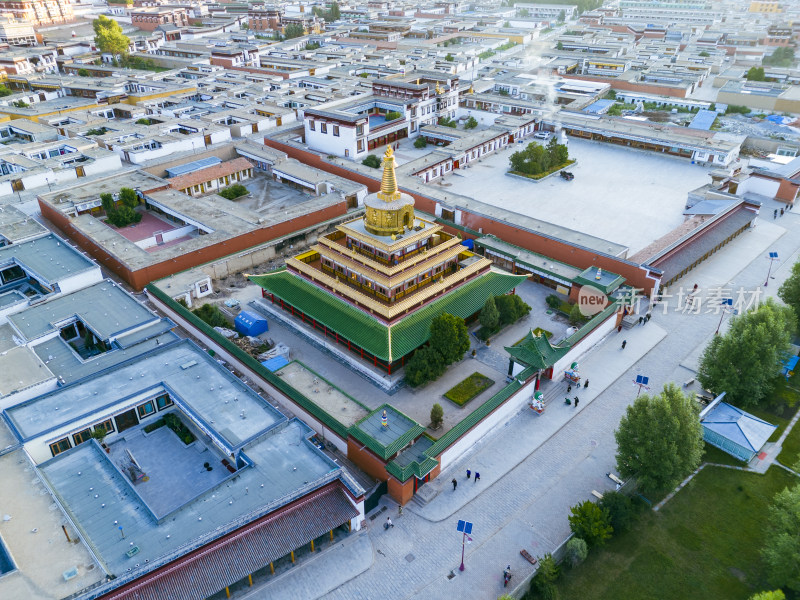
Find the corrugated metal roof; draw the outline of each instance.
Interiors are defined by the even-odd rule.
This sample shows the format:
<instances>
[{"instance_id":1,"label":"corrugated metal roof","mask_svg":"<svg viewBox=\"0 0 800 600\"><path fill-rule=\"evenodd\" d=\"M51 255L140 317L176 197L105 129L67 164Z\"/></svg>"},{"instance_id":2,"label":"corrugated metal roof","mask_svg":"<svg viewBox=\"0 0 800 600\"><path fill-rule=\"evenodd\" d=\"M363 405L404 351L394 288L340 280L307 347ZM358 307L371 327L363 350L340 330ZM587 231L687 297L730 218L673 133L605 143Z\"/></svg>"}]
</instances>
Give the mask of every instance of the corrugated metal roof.
<instances>
[{"instance_id":1,"label":"corrugated metal roof","mask_svg":"<svg viewBox=\"0 0 800 600\"><path fill-rule=\"evenodd\" d=\"M699 110L688 126L690 129L709 130L719 114L716 111L704 110Z\"/></svg>"},{"instance_id":2,"label":"corrugated metal roof","mask_svg":"<svg viewBox=\"0 0 800 600\"><path fill-rule=\"evenodd\" d=\"M201 600L209 597L277 559L338 527L358 515L342 489L334 483L309 495L292 505L264 517L161 568L148 577L137 580L101 597L105 600L164 600L172 598L184 600Z\"/></svg>"},{"instance_id":3,"label":"corrugated metal roof","mask_svg":"<svg viewBox=\"0 0 800 600\"><path fill-rule=\"evenodd\" d=\"M175 177L213 166L221 163L223 161L220 158L211 156L198 160L179 165L166 169L168 179L169 178Z\"/></svg>"},{"instance_id":4,"label":"corrugated metal roof","mask_svg":"<svg viewBox=\"0 0 800 600\"><path fill-rule=\"evenodd\" d=\"M705 415L702 422L703 428L715 432L739 446L753 452L758 452L767 441L777 427L727 403L721 401Z\"/></svg>"}]
</instances>

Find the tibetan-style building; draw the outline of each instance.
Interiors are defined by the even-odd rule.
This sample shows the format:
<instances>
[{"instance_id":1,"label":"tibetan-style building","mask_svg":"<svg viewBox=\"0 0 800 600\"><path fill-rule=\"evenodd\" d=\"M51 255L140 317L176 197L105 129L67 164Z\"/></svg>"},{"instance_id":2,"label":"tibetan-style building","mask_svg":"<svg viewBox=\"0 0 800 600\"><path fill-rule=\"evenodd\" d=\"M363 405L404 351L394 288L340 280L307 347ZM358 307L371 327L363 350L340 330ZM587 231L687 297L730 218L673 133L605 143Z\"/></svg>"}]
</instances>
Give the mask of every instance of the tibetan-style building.
<instances>
[{"instance_id":1,"label":"tibetan-style building","mask_svg":"<svg viewBox=\"0 0 800 600\"><path fill-rule=\"evenodd\" d=\"M491 261L466 249L459 238L444 231L441 225L414 215L414 198L398 189L392 148L388 147L384 156L381 190L365 198L366 216L338 225L336 231L323 237L307 251L286 261L286 269L266 275L250 276L251 280L263 288L263 296L331 339L390 374L402 366L409 355L428 340L430 320L445 312L467 319L480 310L488 297L508 293L526 278L495 271Z\"/></svg>"}]
</instances>

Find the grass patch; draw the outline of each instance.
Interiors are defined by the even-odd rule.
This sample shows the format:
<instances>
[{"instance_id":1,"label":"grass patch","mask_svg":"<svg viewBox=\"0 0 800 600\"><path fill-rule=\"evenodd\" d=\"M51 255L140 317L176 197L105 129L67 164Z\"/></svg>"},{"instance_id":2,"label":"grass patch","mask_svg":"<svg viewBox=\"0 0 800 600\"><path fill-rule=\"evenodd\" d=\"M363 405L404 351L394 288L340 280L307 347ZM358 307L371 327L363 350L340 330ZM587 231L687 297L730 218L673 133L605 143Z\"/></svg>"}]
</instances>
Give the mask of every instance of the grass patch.
<instances>
[{"instance_id":1,"label":"grass patch","mask_svg":"<svg viewBox=\"0 0 800 600\"><path fill-rule=\"evenodd\" d=\"M515 175L535 180L539 180L543 178L569 166L577 162L573 159L571 159L566 162L558 166L552 168L548 170L535 175L522 173L517 171L509 171L509 173Z\"/></svg>"},{"instance_id":2,"label":"grass patch","mask_svg":"<svg viewBox=\"0 0 800 600\"><path fill-rule=\"evenodd\" d=\"M800 461L800 426L796 425L787 436L783 443L781 451L777 457L777 460L782 464L791 468Z\"/></svg>"},{"instance_id":3,"label":"grass patch","mask_svg":"<svg viewBox=\"0 0 800 600\"><path fill-rule=\"evenodd\" d=\"M489 378L478 372L475 372L452 388L445 393L444 397L458 405L463 406L468 402L493 385L495 382Z\"/></svg>"},{"instance_id":4,"label":"grass patch","mask_svg":"<svg viewBox=\"0 0 800 600\"><path fill-rule=\"evenodd\" d=\"M797 479L783 469L772 468L764 475L714 467L707 467L657 513L646 511L631 528L611 540L602 548L591 551L588 560L577 568L566 572L558 584L561 598L628 599L670 600L687 597L687 589L693 598L722 598L733 600L749 598L756 590L768 588L759 551L764 540L767 509L774 495L785 487L796 484Z\"/></svg>"}]
</instances>

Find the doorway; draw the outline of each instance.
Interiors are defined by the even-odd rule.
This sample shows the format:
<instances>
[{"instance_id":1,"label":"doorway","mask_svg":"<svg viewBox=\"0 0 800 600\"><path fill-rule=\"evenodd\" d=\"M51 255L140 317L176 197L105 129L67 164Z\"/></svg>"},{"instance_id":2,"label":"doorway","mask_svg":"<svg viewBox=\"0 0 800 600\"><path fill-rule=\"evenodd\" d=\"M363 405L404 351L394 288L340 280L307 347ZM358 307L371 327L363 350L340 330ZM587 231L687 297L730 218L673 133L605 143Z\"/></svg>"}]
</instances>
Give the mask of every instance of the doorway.
<instances>
[{"instance_id":1,"label":"doorway","mask_svg":"<svg viewBox=\"0 0 800 600\"><path fill-rule=\"evenodd\" d=\"M117 432L120 433L129 428L136 426L139 422L134 408L115 417L115 421Z\"/></svg>"}]
</instances>

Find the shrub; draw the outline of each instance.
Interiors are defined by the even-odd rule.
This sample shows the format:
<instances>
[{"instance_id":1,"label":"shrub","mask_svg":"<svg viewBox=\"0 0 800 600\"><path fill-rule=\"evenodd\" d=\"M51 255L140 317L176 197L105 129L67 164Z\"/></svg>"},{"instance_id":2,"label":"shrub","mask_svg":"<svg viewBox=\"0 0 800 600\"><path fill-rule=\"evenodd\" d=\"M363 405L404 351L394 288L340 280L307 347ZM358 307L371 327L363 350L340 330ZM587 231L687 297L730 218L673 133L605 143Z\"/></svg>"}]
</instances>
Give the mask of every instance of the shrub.
<instances>
[{"instance_id":1,"label":"shrub","mask_svg":"<svg viewBox=\"0 0 800 600\"><path fill-rule=\"evenodd\" d=\"M572 537L567 543L565 548L566 552L565 560L573 567L577 566L585 560L588 555L588 546L584 540L578 537Z\"/></svg>"},{"instance_id":2,"label":"shrub","mask_svg":"<svg viewBox=\"0 0 800 600\"><path fill-rule=\"evenodd\" d=\"M376 155L370 154L366 158L362 160L362 164L369 167L374 168L379 168L381 165L381 161Z\"/></svg>"},{"instance_id":3,"label":"shrub","mask_svg":"<svg viewBox=\"0 0 800 600\"><path fill-rule=\"evenodd\" d=\"M402 113L395 111L390 111L386 113L385 112L384 118L385 116L386 121L390 121L394 120L399 119L402 117Z\"/></svg>"},{"instance_id":4,"label":"shrub","mask_svg":"<svg viewBox=\"0 0 800 600\"><path fill-rule=\"evenodd\" d=\"M582 321L584 317L578 304L575 304L571 309L569 315L569 321L571 325L576 325Z\"/></svg>"},{"instance_id":5,"label":"shrub","mask_svg":"<svg viewBox=\"0 0 800 600\"><path fill-rule=\"evenodd\" d=\"M530 312L531 307L524 302L520 297L514 294L495 296L495 301L499 314L499 321L502 326L515 322Z\"/></svg>"},{"instance_id":6,"label":"shrub","mask_svg":"<svg viewBox=\"0 0 800 600\"><path fill-rule=\"evenodd\" d=\"M555 585L560 573L559 568L555 560L549 552L539 559L539 567L536 574L531 582L530 591L534 598L540 598L553 600L558 598L558 590Z\"/></svg>"},{"instance_id":7,"label":"shrub","mask_svg":"<svg viewBox=\"0 0 800 600\"><path fill-rule=\"evenodd\" d=\"M151 120L148 118L140 118L135 122L136 124L145 125L151 125Z\"/></svg>"},{"instance_id":8,"label":"shrub","mask_svg":"<svg viewBox=\"0 0 800 600\"><path fill-rule=\"evenodd\" d=\"M87 131L86 135L89 136L97 136L104 135L109 130L105 127L102 127L98 128L91 128L91 129Z\"/></svg>"},{"instance_id":9,"label":"shrub","mask_svg":"<svg viewBox=\"0 0 800 600\"><path fill-rule=\"evenodd\" d=\"M228 327L229 325L227 320L216 305L207 303L196 309L192 310L192 312L211 327Z\"/></svg>"},{"instance_id":10,"label":"shrub","mask_svg":"<svg viewBox=\"0 0 800 600\"><path fill-rule=\"evenodd\" d=\"M571 508L569 517L570 529L578 537L582 538L591 546L595 546L602 545L605 541L611 537L613 530L608 512L596 504L587 500Z\"/></svg>"},{"instance_id":11,"label":"shrub","mask_svg":"<svg viewBox=\"0 0 800 600\"><path fill-rule=\"evenodd\" d=\"M731 114L736 113L746 115L752 111L746 106L740 105L728 105L727 109L725 114Z\"/></svg>"},{"instance_id":12,"label":"shrub","mask_svg":"<svg viewBox=\"0 0 800 600\"><path fill-rule=\"evenodd\" d=\"M630 525L634 516L634 508L630 497L620 492L612 491L605 493L599 503L600 507L608 512L609 517L609 521L614 531L625 531Z\"/></svg>"},{"instance_id":13,"label":"shrub","mask_svg":"<svg viewBox=\"0 0 800 600\"><path fill-rule=\"evenodd\" d=\"M90 75L88 70L84 68L80 68L79 70L78 68L77 74L82 77L89 77Z\"/></svg>"},{"instance_id":14,"label":"shrub","mask_svg":"<svg viewBox=\"0 0 800 600\"><path fill-rule=\"evenodd\" d=\"M4 85L0 84L0 97L10 96L13 92L11 89Z\"/></svg>"},{"instance_id":15,"label":"shrub","mask_svg":"<svg viewBox=\"0 0 800 600\"><path fill-rule=\"evenodd\" d=\"M442 424L443 420L443 408L439 403L435 403L432 407L430 414L430 417L432 428L437 429Z\"/></svg>"},{"instance_id":16,"label":"shrub","mask_svg":"<svg viewBox=\"0 0 800 600\"><path fill-rule=\"evenodd\" d=\"M475 372L452 388L445 393L444 397L450 400L460 406L464 406L468 402L479 395L494 384L494 381L478 372Z\"/></svg>"},{"instance_id":17,"label":"shrub","mask_svg":"<svg viewBox=\"0 0 800 600\"><path fill-rule=\"evenodd\" d=\"M457 128L457 124L456 121L448 117L440 117L438 121L438 125L453 128Z\"/></svg>"},{"instance_id":18,"label":"shrub","mask_svg":"<svg viewBox=\"0 0 800 600\"><path fill-rule=\"evenodd\" d=\"M463 128L467 130L477 128L478 124L477 120L472 116L470 116L466 121Z\"/></svg>"},{"instance_id":19,"label":"shrub","mask_svg":"<svg viewBox=\"0 0 800 600\"><path fill-rule=\"evenodd\" d=\"M418 149L421 149L426 147L427 146L427 142L425 138L421 136L418 136L414 143L414 147Z\"/></svg>"},{"instance_id":20,"label":"shrub","mask_svg":"<svg viewBox=\"0 0 800 600\"><path fill-rule=\"evenodd\" d=\"M143 430L148 433L149 433L157 429L166 425L164 418L160 418L157 420L152 422L144 427Z\"/></svg>"},{"instance_id":21,"label":"shrub","mask_svg":"<svg viewBox=\"0 0 800 600\"><path fill-rule=\"evenodd\" d=\"M562 301L556 294L551 294L546 297L546 303L551 309L556 310L560 308Z\"/></svg>"},{"instance_id":22,"label":"shrub","mask_svg":"<svg viewBox=\"0 0 800 600\"><path fill-rule=\"evenodd\" d=\"M449 62L453 62L455 59L452 54L448 53L445 58L445 60Z\"/></svg>"},{"instance_id":23,"label":"shrub","mask_svg":"<svg viewBox=\"0 0 800 600\"><path fill-rule=\"evenodd\" d=\"M242 196L246 195L248 191L246 187L240 184L234 184L220 191L218 194L224 198L231 200L233 200Z\"/></svg>"}]
</instances>

